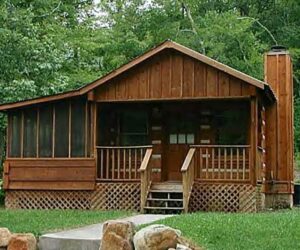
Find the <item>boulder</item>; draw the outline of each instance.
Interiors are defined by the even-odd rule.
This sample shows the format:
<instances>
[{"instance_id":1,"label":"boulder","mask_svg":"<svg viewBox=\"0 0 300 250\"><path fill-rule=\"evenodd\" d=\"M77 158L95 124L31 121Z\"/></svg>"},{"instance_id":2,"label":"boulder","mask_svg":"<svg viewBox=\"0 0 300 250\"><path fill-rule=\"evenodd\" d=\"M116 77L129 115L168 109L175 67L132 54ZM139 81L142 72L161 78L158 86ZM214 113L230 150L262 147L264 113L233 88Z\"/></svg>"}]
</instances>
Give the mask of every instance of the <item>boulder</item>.
<instances>
[{"instance_id":1,"label":"boulder","mask_svg":"<svg viewBox=\"0 0 300 250\"><path fill-rule=\"evenodd\" d=\"M164 225L154 224L156 225L151 225L142 229L135 234L134 238L134 242L135 250L163 250L171 248L176 248L178 241L178 239L181 234L181 232L170 227Z\"/></svg>"},{"instance_id":2,"label":"boulder","mask_svg":"<svg viewBox=\"0 0 300 250\"><path fill-rule=\"evenodd\" d=\"M177 244L176 249L177 250L193 250L189 247L181 244Z\"/></svg>"},{"instance_id":3,"label":"boulder","mask_svg":"<svg viewBox=\"0 0 300 250\"><path fill-rule=\"evenodd\" d=\"M9 242L7 250L36 250L36 246L37 244L36 239L33 234L29 234L13 234Z\"/></svg>"},{"instance_id":4,"label":"boulder","mask_svg":"<svg viewBox=\"0 0 300 250\"><path fill-rule=\"evenodd\" d=\"M133 250L133 236L135 232L135 225L131 222L120 221L116 221L112 220L113 221L108 221L104 223L103 228L103 234L100 247L100 250L112 250L110 249L119 250Z\"/></svg>"},{"instance_id":5,"label":"boulder","mask_svg":"<svg viewBox=\"0 0 300 250\"><path fill-rule=\"evenodd\" d=\"M6 228L0 228L0 248L3 247L9 246L8 245L9 241L11 237L11 235L10 231Z\"/></svg>"}]
</instances>

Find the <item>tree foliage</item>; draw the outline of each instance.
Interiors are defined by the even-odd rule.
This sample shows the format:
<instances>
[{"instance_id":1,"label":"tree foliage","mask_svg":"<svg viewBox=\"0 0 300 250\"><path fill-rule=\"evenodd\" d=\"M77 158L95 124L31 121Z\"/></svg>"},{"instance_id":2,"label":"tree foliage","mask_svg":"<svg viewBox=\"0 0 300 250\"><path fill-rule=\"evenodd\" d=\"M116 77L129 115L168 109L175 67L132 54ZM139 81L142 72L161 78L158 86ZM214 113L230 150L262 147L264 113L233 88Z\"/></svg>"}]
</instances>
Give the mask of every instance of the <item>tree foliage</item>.
<instances>
[{"instance_id":1,"label":"tree foliage","mask_svg":"<svg viewBox=\"0 0 300 250\"><path fill-rule=\"evenodd\" d=\"M2 0L0 6L0 103L9 102L51 94L79 87L89 82L132 59L148 49L167 39L171 39L209 56L257 78L263 79L263 53L276 43L287 46L292 54L294 63L295 95L295 137L296 149L300 150L300 90L299 86L300 78L300 2L296 0L217 0L213 1L207 0L102 0L97 4L91 0L51 0L47 1L39 0ZM4 133L6 125L5 117L0 115L0 158L4 153Z\"/></svg>"}]
</instances>

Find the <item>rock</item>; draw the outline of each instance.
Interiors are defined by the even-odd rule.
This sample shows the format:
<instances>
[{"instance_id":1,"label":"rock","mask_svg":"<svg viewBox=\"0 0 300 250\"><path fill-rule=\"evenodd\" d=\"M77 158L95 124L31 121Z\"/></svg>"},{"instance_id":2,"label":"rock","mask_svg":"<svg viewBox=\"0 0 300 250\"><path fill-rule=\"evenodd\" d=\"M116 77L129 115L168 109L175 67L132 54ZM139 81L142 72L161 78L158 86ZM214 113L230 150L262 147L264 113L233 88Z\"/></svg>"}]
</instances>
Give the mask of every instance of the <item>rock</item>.
<instances>
[{"instance_id":1,"label":"rock","mask_svg":"<svg viewBox=\"0 0 300 250\"><path fill-rule=\"evenodd\" d=\"M6 228L0 228L0 247L4 247L8 246L9 241L11 237L11 235L10 231Z\"/></svg>"},{"instance_id":2,"label":"rock","mask_svg":"<svg viewBox=\"0 0 300 250\"><path fill-rule=\"evenodd\" d=\"M36 239L33 234L29 234L13 234L9 242L7 250L36 250L36 243L37 245Z\"/></svg>"},{"instance_id":3,"label":"rock","mask_svg":"<svg viewBox=\"0 0 300 250\"><path fill-rule=\"evenodd\" d=\"M187 246L181 244L177 244L176 249L177 250L193 250Z\"/></svg>"},{"instance_id":4,"label":"rock","mask_svg":"<svg viewBox=\"0 0 300 250\"><path fill-rule=\"evenodd\" d=\"M135 226L132 222L116 221L108 221L104 223L103 228L103 236L101 241L100 250L112 250L110 249L119 250L133 250L133 236L135 232Z\"/></svg>"},{"instance_id":5,"label":"rock","mask_svg":"<svg viewBox=\"0 0 300 250\"><path fill-rule=\"evenodd\" d=\"M164 225L154 224L156 225L151 225L142 229L135 234L134 238L134 242L135 250L163 250L171 248L175 248L176 250L176 246L178 242L178 238L181 234L181 232L170 227Z\"/></svg>"}]
</instances>

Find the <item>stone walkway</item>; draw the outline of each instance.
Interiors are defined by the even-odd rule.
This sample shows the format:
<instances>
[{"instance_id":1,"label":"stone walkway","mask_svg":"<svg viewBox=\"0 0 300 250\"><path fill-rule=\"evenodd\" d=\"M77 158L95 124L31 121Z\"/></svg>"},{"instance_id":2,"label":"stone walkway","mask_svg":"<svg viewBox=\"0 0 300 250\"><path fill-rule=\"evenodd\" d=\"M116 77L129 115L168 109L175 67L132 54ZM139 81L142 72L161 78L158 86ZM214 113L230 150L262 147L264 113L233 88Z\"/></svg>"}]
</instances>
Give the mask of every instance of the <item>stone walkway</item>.
<instances>
[{"instance_id":1,"label":"stone walkway","mask_svg":"<svg viewBox=\"0 0 300 250\"><path fill-rule=\"evenodd\" d=\"M39 239L39 249L42 250L99 250L100 241L102 236L102 223L74 229L55 233L43 234ZM169 217L174 215L162 215L142 214L138 215L121 219L121 221L130 221L137 225L147 224L162 219Z\"/></svg>"}]
</instances>

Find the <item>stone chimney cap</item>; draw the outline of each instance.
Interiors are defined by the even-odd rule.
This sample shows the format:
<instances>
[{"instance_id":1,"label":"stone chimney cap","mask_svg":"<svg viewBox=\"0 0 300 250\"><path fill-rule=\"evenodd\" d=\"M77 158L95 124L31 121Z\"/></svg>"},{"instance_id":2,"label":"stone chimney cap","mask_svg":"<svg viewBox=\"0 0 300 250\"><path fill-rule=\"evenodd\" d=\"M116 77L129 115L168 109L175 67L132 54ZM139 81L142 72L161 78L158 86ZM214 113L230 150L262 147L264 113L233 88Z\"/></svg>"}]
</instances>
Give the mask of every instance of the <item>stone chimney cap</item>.
<instances>
[{"instance_id":1,"label":"stone chimney cap","mask_svg":"<svg viewBox=\"0 0 300 250\"><path fill-rule=\"evenodd\" d=\"M274 52L280 52L288 50L287 49L285 46L281 45L275 45L271 47L271 51Z\"/></svg>"},{"instance_id":2,"label":"stone chimney cap","mask_svg":"<svg viewBox=\"0 0 300 250\"><path fill-rule=\"evenodd\" d=\"M272 46L270 51L266 54L272 55L273 54L289 54L289 53L286 47L282 45L276 45Z\"/></svg>"}]
</instances>

